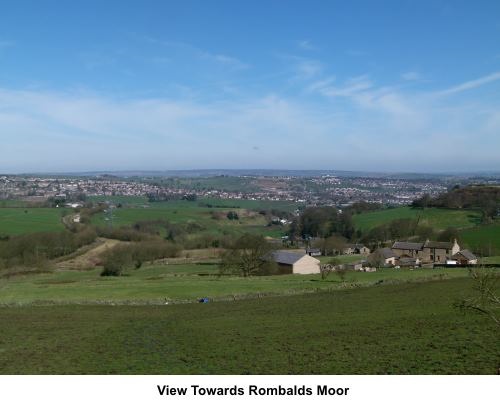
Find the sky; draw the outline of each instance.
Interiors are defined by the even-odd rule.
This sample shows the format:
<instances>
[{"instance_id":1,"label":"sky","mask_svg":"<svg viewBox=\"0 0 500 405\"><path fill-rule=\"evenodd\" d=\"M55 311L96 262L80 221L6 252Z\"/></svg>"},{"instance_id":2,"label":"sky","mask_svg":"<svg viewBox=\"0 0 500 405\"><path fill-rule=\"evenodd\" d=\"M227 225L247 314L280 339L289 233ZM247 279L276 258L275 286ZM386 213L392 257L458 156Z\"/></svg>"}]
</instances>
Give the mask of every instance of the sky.
<instances>
[{"instance_id":1,"label":"sky","mask_svg":"<svg viewBox=\"0 0 500 405\"><path fill-rule=\"evenodd\" d=\"M0 0L0 173L125 170L220 169L315 169L414 172L500 171L500 1L421 0L375 1L216 1L48 1Z\"/></svg>"}]
</instances>

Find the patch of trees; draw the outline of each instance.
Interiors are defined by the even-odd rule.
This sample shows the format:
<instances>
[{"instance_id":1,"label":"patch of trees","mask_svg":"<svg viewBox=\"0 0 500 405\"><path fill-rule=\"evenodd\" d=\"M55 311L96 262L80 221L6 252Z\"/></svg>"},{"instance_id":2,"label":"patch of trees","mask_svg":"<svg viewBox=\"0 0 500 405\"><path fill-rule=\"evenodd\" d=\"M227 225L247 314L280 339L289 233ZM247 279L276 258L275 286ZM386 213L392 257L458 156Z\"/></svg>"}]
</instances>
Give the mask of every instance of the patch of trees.
<instances>
[{"instance_id":1,"label":"patch of trees","mask_svg":"<svg viewBox=\"0 0 500 405\"><path fill-rule=\"evenodd\" d=\"M346 208L346 211L349 211L352 215L359 214L366 212L376 211L381 209L385 207L382 204L376 203L367 202L363 201L359 201Z\"/></svg>"},{"instance_id":2,"label":"patch of trees","mask_svg":"<svg viewBox=\"0 0 500 405\"><path fill-rule=\"evenodd\" d=\"M234 211L229 211L226 216L228 218L226 219L233 220L238 220L239 218L238 213Z\"/></svg>"},{"instance_id":3,"label":"patch of trees","mask_svg":"<svg viewBox=\"0 0 500 405\"><path fill-rule=\"evenodd\" d=\"M361 241L371 247L375 247L381 242L392 240L401 240L410 239L421 240L432 239L434 236L434 232L433 228L426 225L419 225L418 219L403 218L394 220L388 223L377 226L371 229L361 237Z\"/></svg>"},{"instance_id":4,"label":"patch of trees","mask_svg":"<svg viewBox=\"0 0 500 405\"><path fill-rule=\"evenodd\" d=\"M337 235L333 235L327 238L319 238L313 241L312 247L320 249L323 255L329 256L341 254L347 242L346 238Z\"/></svg>"},{"instance_id":5,"label":"patch of trees","mask_svg":"<svg viewBox=\"0 0 500 405\"><path fill-rule=\"evenodd\" d=\"M293 221L290 227L289 236L291 240L295 239L299 237L303 238L314 237L326 238L336 234L344 237L348 239L352 238L355 232L351 214L347 212L340 213L335 207L309 207L302 211L301 215Z\"/></svg>"},{"instance_id":6,"label":"patch of trees","mask_svg":"<svg viewBox=\"0 0 500 405\"><path fill-rule=\"evenodd\" d=\"M483 214L483 222L489 222L498 215L500 208L500 187L490 186L476 186L473 185L464 187L455 186L447 192L433 198L428 195L425 195L418 199L412 202L412 206L416 208L423 208L432 207L456 209L479 209Z\"/></svg>"},{"instance_id":7,"label":"patch of trees","mask_svg":"<svg viewBox=\"0 0 500 405\"><path fill-rule=\"evenodd\" d=\"M244 234L233 242L225 251L221 253L219 268L221 274L236 274L244 277L273 274L277 272L277 265L274 261L270 260L270 255L273 250L273 246L261 235Z\"/></svg>"},{"instance_id":8,"label":"patch of trees","mask_svg":"<svg viewBox=\"0 0 500 405\"><path fill-rule=\"evenodd\" d=\"M86 228L78 232L63 231L61 232L43 232L9 237L0 241L0 268L4 268L18 266L39 266L52 259L69 254L83 246L92 243L96 238L96 234L94 230L90 228Z\"/></svg>"},{"instance_id":9,"label":"patch of trees","mask_svg":"<svg viewBox=\"0 0 500 405\"><path fill-rule=\"evenodd\" d=\"M440 232L436 232L433 228L427 225L419 224L418 219L412 219L404 218L394 220L388 223L377 226L371 229L361 237L361 242L372 248L378 247L382 243L386 241L405 240L412 240L418 242L422 242L428 239L446 242L451 242L455 239L460 240L459 232L456 228L450 227Z\"/></svg>"},{"instance_id":10,"label":"patch of trees","mask_svg":"<svg viewBox=\"0 0 500 405\"><path fill-rule=\"evenodd\" d=\"M103 269L100 276L118 276L122 275L124 271L131 269L139 269L143 263L163 258L178 257L181 251L181 247L173 243L166 241L150 241L146 242L137 242L124 245L118 245L105 252L102 256Z\"/></svg>"},{"instance_id":11,"label":"patch of trees","mask_svg":"<svg viewBox=\"0 0 500 405\"><path fill-rule=\"evenodd\" d=\"M154 202L175 201L184 200L193 202L197 201L197 195L193 193L191 194L184 194L184 195L173 193L157 192L159 193L147 193L146 196L149 202Z\"/></svg>"}]
</instances>

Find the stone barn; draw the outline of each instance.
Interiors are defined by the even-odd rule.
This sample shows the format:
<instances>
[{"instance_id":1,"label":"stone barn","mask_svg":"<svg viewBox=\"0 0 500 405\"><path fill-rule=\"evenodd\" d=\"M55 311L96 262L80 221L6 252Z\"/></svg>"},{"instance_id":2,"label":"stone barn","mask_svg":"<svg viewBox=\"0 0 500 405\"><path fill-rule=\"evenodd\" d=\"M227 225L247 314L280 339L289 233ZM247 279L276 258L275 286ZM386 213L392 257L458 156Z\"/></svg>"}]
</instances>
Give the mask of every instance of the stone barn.
<instances>
[{"instance_id":1,"label":"stone barn","mask_svg":"<svg viewBox=\"0 0 500 405\"><path fill-rule=\"evenodd\" d=\"M277 263L280 274L313 274L320 273L320 262L319 260L304 253L287 251L274 251L271 256L273 261Z\"/></svg>"}]
</instances>

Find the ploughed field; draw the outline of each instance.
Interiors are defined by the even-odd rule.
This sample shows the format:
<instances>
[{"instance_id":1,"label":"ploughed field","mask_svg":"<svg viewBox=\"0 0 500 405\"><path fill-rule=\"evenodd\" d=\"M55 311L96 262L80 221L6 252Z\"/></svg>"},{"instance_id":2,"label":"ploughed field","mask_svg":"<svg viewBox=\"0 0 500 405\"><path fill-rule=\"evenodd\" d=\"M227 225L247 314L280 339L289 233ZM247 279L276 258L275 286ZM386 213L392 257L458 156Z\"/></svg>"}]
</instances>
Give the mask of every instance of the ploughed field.
<instances>
[{"instance_id":1,"label":"ploughed field","mask_svg":"<svg viewBox=\"0 0 500 405\"><path fill-rule=\"evenodd\" d=\"M202 304L133 306L77 305L0 307L0 323L2 330L0 341L0 371L5 374L47 374L51 373L102 374L289 374L496 374L500 359L499 330L487 318L477 315L463 315L453 307L453 301L471 293L471 282L467 277L447 280L371 287L298 295Z\"/></svg>"}]
</instances>

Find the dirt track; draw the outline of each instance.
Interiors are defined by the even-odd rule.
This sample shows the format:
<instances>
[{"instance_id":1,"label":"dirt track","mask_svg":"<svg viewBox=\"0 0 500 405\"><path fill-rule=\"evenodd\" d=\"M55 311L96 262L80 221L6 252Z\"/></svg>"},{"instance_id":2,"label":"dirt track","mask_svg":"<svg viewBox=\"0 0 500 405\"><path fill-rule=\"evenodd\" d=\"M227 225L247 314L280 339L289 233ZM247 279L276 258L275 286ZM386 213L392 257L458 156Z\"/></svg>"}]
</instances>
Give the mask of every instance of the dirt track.
<instances>
[{"instance_id":1,"label":"dirt track","mask_svg":"<svg viewBox=\"0 0 500 405\"><path fill-rule=\"evenodd\" d=\"M99 264L101 254L108 249L120 243L125 243L117 240L101 238L98 238L94 244L82 248L70 256L65 261L64 259L55 263L55 268L58 270L75 270L79 271L92 269Z\"/></svg>"}]
</instances>

